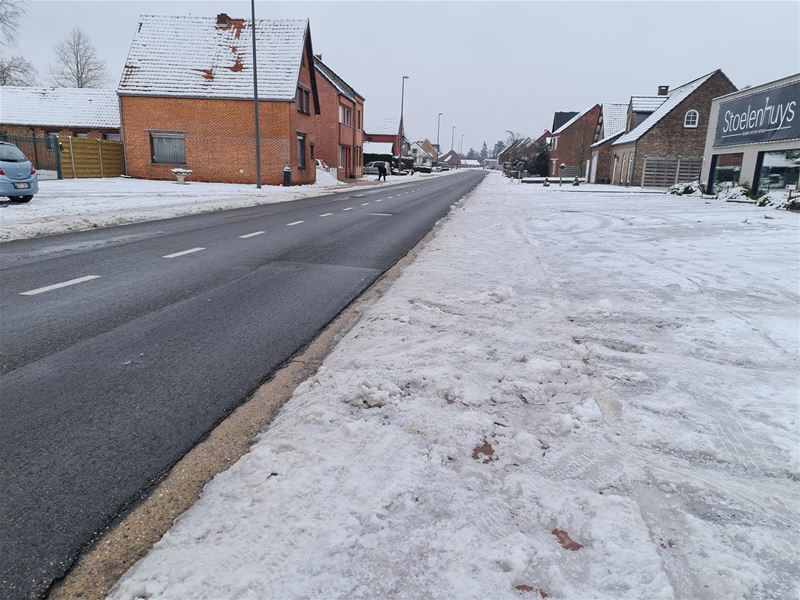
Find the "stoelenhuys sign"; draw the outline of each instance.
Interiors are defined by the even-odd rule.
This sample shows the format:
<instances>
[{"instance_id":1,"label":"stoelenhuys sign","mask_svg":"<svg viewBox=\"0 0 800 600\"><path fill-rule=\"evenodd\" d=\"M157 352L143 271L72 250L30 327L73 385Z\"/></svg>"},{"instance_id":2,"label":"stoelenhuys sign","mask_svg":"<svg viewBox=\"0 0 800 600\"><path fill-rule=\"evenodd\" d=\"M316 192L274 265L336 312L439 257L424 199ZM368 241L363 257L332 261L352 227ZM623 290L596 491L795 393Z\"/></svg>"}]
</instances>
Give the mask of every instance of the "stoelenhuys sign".
<instances>
[{"instance_id":1,"label":"stoelenhuys sign","mask_svg":"<svg viewBox=\"0 0 800 600\"><path fill-rule=\"evenodd\" d=\"M788 85L763 91L755 94L721 103L715 131L715 146L725 146L758 142L775 141L800 138L800 81Z\"/></svg>"}]
</instances>

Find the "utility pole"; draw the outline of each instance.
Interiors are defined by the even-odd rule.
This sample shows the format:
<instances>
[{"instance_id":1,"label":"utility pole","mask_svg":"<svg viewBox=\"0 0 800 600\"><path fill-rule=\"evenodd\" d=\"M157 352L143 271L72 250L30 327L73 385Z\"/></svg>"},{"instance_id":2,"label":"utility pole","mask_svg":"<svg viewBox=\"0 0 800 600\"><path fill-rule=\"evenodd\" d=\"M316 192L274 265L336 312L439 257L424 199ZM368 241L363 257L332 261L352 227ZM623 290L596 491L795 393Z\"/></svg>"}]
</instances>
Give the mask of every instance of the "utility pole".
<instances>
[{"instance_id":1,"label":"utility pole","mask_svg":"<svg viewBox=\"0 0 800 600\"><path fill-rule=\"evenodd\" d=\"M399 158L399 169L401 173L403 171L402 154L403 145L405 137L405 133L403 117L404 113L404 88L405 80L411 78L405 75L402 76L401 99L401 117L400 121L403 126L403 133L401 141L400 139Z\"/></svg>"},{"instance_id":2,"label":"utility pole","mask_svg":"<svg viewBox=\"0 0 800 600\"><path fill-rule=\"evenodd\" d=\"M451 137L451 151L455 150L454 149L454 134L456 126L454 125L452 126Z\"/></svg>"},{"instance_id":3,"label":"utility pole","mask_svg":"<svg viewBox=\"0 0 800 600\"><path fill-rule=\"evenodd\" d=\"M463 140L464 134L461 134L459 148L459 154L461 155L463 151Z\"/></svg>"},{"instance_id":4,"label":"utility pole","mask_svg":"<svg viewBox=\"0 0 800 600\"><path fill-rule=\"evenodd\" d=\"M252 47L253 71L254 109L255 145L256 177L256 188L261 189L261 169L260 146L259 104L257 81L256 21L255 18L255 0L251 0L251 25Z\"/></svg>"},{"instance_id":5,"label":"utility pole","mask_svg":"<svg viewBox=\"0 0 800 600\"><path fill-rule=\"evenodd\" d=\"M444 114L441 112L438 113L437 126L437 141L436 145L437 153L440 152L440 126L441 116Z\"/></svg>"}]
</instances>

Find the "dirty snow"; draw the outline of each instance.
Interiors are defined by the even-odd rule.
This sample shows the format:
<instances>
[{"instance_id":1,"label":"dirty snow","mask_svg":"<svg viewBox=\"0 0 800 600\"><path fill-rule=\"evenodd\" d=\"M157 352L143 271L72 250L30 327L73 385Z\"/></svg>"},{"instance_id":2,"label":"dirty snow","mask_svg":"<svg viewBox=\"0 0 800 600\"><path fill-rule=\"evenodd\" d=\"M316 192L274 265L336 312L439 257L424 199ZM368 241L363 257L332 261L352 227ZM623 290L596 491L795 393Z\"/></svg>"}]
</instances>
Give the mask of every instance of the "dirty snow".
<instances>
[{"instance_id":1,"label":"dirty snow","mask_svg":"<svg viewBox=\"0 0 800 600\"><path fill-rule=\"evenodd\" d=\"M799 586L798 439L800 228L797 214L697 198L605 192L571 193L516 183L492 173L334 350L316 375L302 385L247 456L207 485L202 497L119 583L110 598L500 599L504 598L681 599L796 598Z\"/></svg>"},{"instance_id":2,"label":"dirty snow","mask_svg":"<svg viewBox=\"0 0 800 600\"><path fill-rule=\"evenodd\" d=\"M185 186L173 181L160 181L125 178L62 180L40 180L40 191L29 204L0 203L0 242L102 227L154 220L214 211L288 201L348 189L333 174L318 168L316 184L288 187L264 186L259 190L253 185L192 182L190 175ZM383 185L391 185L411 181L406 177L391 177ZM377 185L375 175L362 181L357 185Z\"/></svg>"}]
</instances>

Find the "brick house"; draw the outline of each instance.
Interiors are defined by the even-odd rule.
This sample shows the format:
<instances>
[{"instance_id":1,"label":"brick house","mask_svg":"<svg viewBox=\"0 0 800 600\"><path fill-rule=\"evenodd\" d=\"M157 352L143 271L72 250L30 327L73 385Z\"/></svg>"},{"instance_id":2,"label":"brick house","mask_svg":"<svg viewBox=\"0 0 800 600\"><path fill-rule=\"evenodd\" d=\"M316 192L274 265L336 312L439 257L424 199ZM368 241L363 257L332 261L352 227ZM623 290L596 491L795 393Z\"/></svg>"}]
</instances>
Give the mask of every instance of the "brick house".
<instances>
[{"instance_id":1,"label":"brick house","mask_svg":"<svg viewBox=\"0 0 800 600\"><path fill-rule=\"evenodd\" d=\"M369 142L390 143L392 156L399 156L403 150L406 141L404 131L404 126L399 110L382 111L375 111L371 109L365 115L364 130L365 136L365 140Z\"/></svg>"},{"instance_id":2,"label":"brick house","mask_svg":"<svg viewBox=\"0 0 800 600\"><path fill-rule=\"evenodd\" d=\"M572 118L554 131L551 138L550 162L548 176L557 176L562 175L566 177L581 176L586 175L586 163L591 157L590 147L598 138L602 112L601 104L595 104ZM566 165L564 169L559 168L562 164Z\"/></svg>"},{"instance_id":3,"label":"brick house","mask_svg":"<svg viewBox=\"0 0 800 600\"><path fill-rule=\"evenodd\" d=\"M434 163L438 161L439 156L439 152L436 146L426 138L417 142L416 143L431 156Z\"/></svg>"},{"instance_id":4,"label":"brick house","mask_svg":"<svg viewBox=\"0 0 800 600\"><path fill-rule=\"evenodd\" d=\"M452 168L457 168L460 163L460 155L455 150L450 150L444 154L439 156L438 163L442 164L446 164Z\"/></svg>"},{"instance_id":5,"label":"brick house","mask_svg":"<svg viewBox=\"0 0 800 600\"><path fill-rule=\"evenodd\" d=\"M82 137L97 139L120 140L120 121L118 99L114 90L86 88L52 88L0 86L0 133L11 136L40 137L45 138L51 135Z\"/></svg>"},{"instance_id":6,"label":"brick house","mask_svg":"<svg viewBox=\"0 0 800 600\"><path fill-rule=\"evenodd\" d=\"M192 169L192 180L214 182L255 183L255 156L253 100L252 22L221 14L214 18L187 16L142 15L133 40L118 89L127 171L131 176L149 179L172 179L171 169L178 167ZM258 20L256 26L262 184L278 184L282 182L284 167L290 167L293 185L315 182L314 121L321 114L310 28L307 20L284 19L280 20Z\"/></svg>"},{"instance_id":7,"label":"brick house","mask_svg":"<svg viewBox=\"0 0 800 600\"><path fill-rule=\"evenodd\" d=\"M629 131L618 138L611 145L612 156L611 177L612 183L627 185L640 185L648 187L666 187L680 181L693 181L699 179L712 99L736 91L736 87L720 69L698 78L669 91L664 85L659 91L667 96L652 112ZM633 111L629 110L628 124L636 123L630 119Z\"/></svg>"},{"instance_id":8,"label":"brick house","mask_svg":"<svg viewBox=\"0 0 800 600\"><path fill-rule=\"evenodd\" d=\"M612 160L611 144L620 136L625 133L628 114L629 104L603 103L598 138L590 147L591 157L587 173L587 180L592 183L609 183Z\"/></svg>"},{"instance_id":9,"label":"brick house","mask_svg":"<svg viewBox=\"0 0 800 600\"><path fill-rule=\"evenodd\" d=\"M322 158L328 165L337 169L337 178L341 180L363 176L363 148L364 138L363 127L364 105L365 99L327 65L322 60L322 55L316 55L315 60L321 111L320 118L315 119L314 130L316 141L315 150L317 158Z\"/></svg>"}]
</instances>

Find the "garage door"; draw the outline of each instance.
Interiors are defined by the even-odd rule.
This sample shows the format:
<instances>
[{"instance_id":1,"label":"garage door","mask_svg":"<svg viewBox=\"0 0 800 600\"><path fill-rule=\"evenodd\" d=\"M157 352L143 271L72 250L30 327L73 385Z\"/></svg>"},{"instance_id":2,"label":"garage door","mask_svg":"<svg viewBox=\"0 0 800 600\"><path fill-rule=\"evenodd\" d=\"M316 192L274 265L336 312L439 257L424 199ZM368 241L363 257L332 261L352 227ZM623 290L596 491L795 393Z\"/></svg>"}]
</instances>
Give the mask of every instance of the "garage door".
<instances>
[{"instance_id":1,"label":"garage door","mask_svg":"<svg viewBox=\"0 0 800 600\"><path fill-rule=\"evenodd\" d=\"M658 157L648 156L645 160L643 179L642 185L646 187L668 187L679 182L691 182L699 179L702 161L702 157Z\"/></svg>"}]
</instances>

